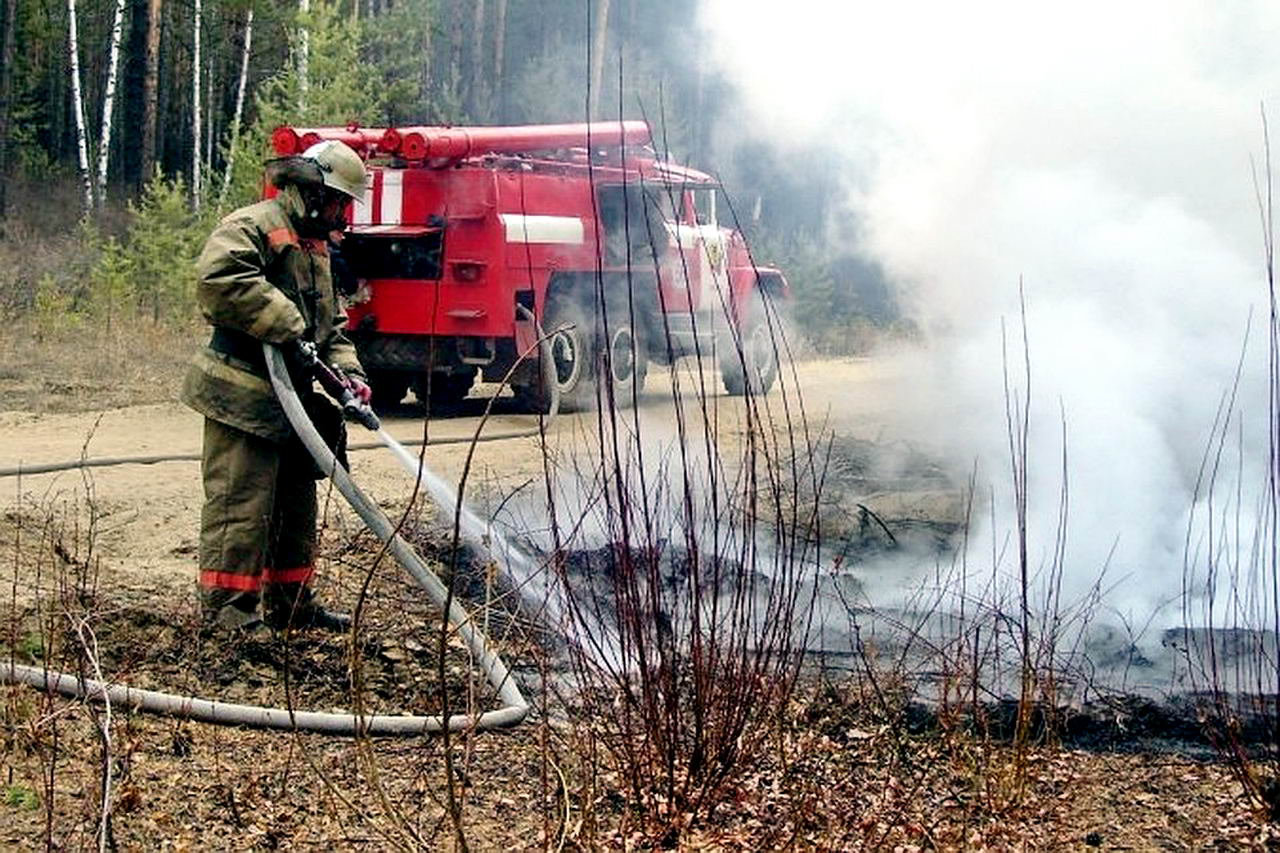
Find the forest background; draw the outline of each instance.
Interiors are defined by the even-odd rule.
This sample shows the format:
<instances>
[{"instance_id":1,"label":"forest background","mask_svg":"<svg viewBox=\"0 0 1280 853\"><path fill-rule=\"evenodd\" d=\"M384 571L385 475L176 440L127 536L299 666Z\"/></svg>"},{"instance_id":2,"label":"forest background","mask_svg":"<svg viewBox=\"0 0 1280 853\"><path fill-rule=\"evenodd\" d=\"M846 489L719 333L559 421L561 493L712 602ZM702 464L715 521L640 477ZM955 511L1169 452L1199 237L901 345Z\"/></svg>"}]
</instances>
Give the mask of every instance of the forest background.
<instances>
[{"instance_id":1,"label":"forest background","mask_svg":"<svg viewBox=\"0 0 1280 853\"><path fill-rule=\"evenodd\" d=\"M795 320L815 351L826 354L861 352L884 330L906 328L890 285L858 252L857 224L839 210L845 194L835 153L814 145L780 152L747 126L737 93L708 59L713 34L700 27L698 0L391 0L3 0L3 60L0 64L0 209L0 314L9 327L30 323L36 339L148 320L153 328L187 329L194 319L192 262L214 220L258 195L270 131L277 125L511 124L647 118L662 155L720 176L758 258L785 268L796 292Z\"/></svg>"}]
</instances>

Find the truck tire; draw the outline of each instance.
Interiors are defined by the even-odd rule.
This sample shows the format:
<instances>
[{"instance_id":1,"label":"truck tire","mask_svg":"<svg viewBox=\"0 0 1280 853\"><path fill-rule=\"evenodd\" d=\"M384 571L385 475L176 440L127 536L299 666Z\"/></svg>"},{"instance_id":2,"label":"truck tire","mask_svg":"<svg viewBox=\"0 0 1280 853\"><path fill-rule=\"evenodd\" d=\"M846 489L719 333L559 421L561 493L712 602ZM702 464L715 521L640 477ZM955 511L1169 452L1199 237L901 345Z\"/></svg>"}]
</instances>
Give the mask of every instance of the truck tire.
<instances>
[{"instance_id":1,"label":"truck tire","mask_svg":"<svg viewBox=\"0 0 1280 853\"><path fill-rule=\"evenodd\" d=\"M582 411L596 408L598 398L607 406L609 389L602 386L597 394L598 372L607 368L611 375L613 401L618 408L629 407L642 389L647 373L647 359L642 340L630 323L627 310L621 306L610 310L608 335L589 309L568 293L554 295L548 302L542 327L550 337L549 342L557 380L561 410ZM606 347L611 358L602 358Z\"/></svg>"},{"instance_id":2,"label":"truck tire","mask_svg":"<svg viewBox=\"0 0 1280 853\"><path fill-rule=\"evenodd\" d=\"M369 382L372 395L371 404L376 411L384 412L394 408L404 399L410 384L411 374L402 371L373 369L369 371Z\"/></svg>"},{"instance_id":3,"label":"truck tire","mask_svg":"<svg viewBox=\"0 0 1280 853\"><path fill-rule=\"evenodd\" d=\"M429 403L432 410L454 408L467 396L474 383L476 371L474 369L465 372L451 373L437 372L432 375L421 373L414 376L412 382L413 391L418 400L425 405ZM430 384L428 393L428 379Z\"/></svg>"},{"instance_id":4,"label":"truck tire","mask_svg":"<svg viewBox=\"0 0 1280 853\"><path fill-rule=\"evenodd\" d=\"M742 396L746 394L767 394L776 380L779 368L778 350L782 342L776 338L779 324L777 317L770 318L765 315L766 307L758 296L748 312L748 319L738 342L729 337L720 347L719 359L722 381L727 393L733 396Z\"/></svg>"}]
</instances>

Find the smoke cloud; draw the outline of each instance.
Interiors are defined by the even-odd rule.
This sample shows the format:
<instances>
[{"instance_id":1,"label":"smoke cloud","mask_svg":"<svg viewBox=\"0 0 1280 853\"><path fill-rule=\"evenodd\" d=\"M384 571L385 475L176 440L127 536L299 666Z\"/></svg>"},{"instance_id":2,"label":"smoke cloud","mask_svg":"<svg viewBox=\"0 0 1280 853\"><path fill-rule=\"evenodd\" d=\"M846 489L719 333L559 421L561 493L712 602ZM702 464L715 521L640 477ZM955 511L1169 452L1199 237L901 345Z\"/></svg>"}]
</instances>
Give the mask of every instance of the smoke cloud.
<instances>
[{"instance_id":1,"label":"smoke cloud","mask_svg":"<svg viewBox=\"0 0 1280 853\"><path fill-rule=\"evenodd\" d=\"M1240 414L1227 445L1242 448L1244 489L1257 495L1266 464L1266 298L1262 231L1251 169L1263 170L1262 103L1275 107L1280 81L1280 7L1266 2L897 3L706 0L703 19L716 64L738 85L743 101L734 134L757 135L784 150L818 140L839 146L842 162L821 165L848 188L843 221L856 223L858 247L902 287L928 338L924 350L903 357L901 395L890 405L900 436L935 445L963 472L977 461L982 479L1007 500L1009 463L1002 375L1002 323L1009 342L1011 372L1021 385L1020 281L1024 283L1031 364L1031 559L1040 565L1052 552L1061 483L1063 420L1069 458L1068 593L1084 592L1105 566L1116 587L1109 602L1139 621L1178 592L1197 476L1222 395L1233 382L1252 312L1252 329L1239 398ZM985 535L1003 539L1014 521L1003 502Z\"/></svg>"}]
</instances>

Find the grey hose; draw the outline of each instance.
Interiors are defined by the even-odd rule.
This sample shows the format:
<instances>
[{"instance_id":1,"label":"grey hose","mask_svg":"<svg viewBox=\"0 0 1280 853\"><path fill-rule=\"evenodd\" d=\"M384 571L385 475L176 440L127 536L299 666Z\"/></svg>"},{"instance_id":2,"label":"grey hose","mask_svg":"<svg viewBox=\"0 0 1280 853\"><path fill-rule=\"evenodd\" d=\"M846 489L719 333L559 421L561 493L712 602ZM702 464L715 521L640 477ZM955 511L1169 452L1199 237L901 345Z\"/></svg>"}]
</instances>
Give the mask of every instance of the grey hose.
<instances>
[{"instance_id":1,"label":"grey hose","mask_svg":"<svg viewBox=\"0 0 1280 853\"><path fill-rule=\"evenodd\" d=\"M202 455L198 453L179 454L85 458L68 461L14 466L0 468L0 478L31 475L86 468L111 467L129 464L145 465L179 461L201 461ZM534 437L540 435L537 428L473 436L441 437L429 439L425 442L426 446L479 443ZM348 452L376 449L381 449L384 445L376 441L347 445ZM421 439L402 442L405 447L417 447L425 444Z\"/></svg>"},{"instance_id":2,"label":"grey hose","mask_svg":"<svg viewBox=\"0 0 1280 853\"><path fill-rule=\"evenodd\" d=\"M448 615L502 700L505 707L477 715L427 716L375 715L361 716L235 704L104 683L10 662L0 667L0 682L18 683L91 701L105 701L145 711L216 724L303 731L342 736L409 736L451 730L481 730L516 725L527 715L529 706L500 657L488 647L487 641L458 602L449 598L447 588L397 532L383 512L355 485L311 424L293 388L278 348L263 344L272 383L288 417L306 447L355 510L438 607L449 603ZM550 415L555 416L560 405L549 343L534 319L539 336L540 358L544 381L551 390ZM134 457L118 461L84 460L64 466L68 468L143 460L154 461L188 457ZM488 436L488 440L538 435L539 429L513 434ZM533 320L533 314L521 306L524 315ZM37 473L34 467L15 472ZM445 444L463 439L427 442ZM63 470L46 465L45 470Z\"/></svg>"},{"instance_id":3,"label":"grey hose","mask_svg":"<svg viewBox=\"0 0 1280 853\"><path fill-rule=\"evenodd\" d=\"M440 716L371 715L360 717L348 714L299 711L220 702L118 685L109 685L93 680L81 680L76 676L13 663L0 664L0 681L24 684L40 689L91 701L109 701L113 707L120 707L209 723L281 730L296 730L339 736L409 736L438 732L442 729ZM490 728L517 724L525 716L527 708L509 706L502 709L473 716L450 716L450 728Z\"/></svg>"},{"instance_id":4,"label":"grey hose","mask_svg":"<svg viewBox=\"0 0 1280 853\"><path fill-rule=\"evenodd\" d=\"M446 618L455 626L468 649L477 659L489 682L507 707L497 711L487 712L474 719L467 715L455 715L448 719L449 730L459 730L471 727L486 728L520 722L528 711L528 704L503 663L457 600L452 598L444 584L397 532L395 527L378 506L359 489L311 423L291 383L283 357L278 348L264 342L263 347L272 384L288 418L298 435L321 469L329 471L332 482L373 533L383 542L396 560L427 593L432 602L443 609L448 606Z\"/></svg>"}]
</instances>

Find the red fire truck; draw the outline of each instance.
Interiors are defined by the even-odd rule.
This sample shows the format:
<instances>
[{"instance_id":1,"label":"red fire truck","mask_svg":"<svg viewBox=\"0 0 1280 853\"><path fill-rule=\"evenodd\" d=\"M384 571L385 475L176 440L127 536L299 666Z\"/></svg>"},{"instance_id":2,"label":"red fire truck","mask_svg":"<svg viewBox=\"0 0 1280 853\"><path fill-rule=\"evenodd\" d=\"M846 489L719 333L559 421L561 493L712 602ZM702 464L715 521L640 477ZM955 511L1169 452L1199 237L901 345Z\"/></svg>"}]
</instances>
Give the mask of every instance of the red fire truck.
<instances>
[{"instance_id":1,"label":"red fire truck","mask_svg":"<svg viewBox=\"0 0 1280 853\"><path fill-rule=\"evenodd\" d=\"M790 295L782 272L754 264L742 234L719 223L726 216L718 184L711 176L657 159L644 121L519 127L277 128L272 143L280 156L296 155L321 139L343 140L367 160L370 178L363 202L352 206L341 254L360 285L349 306L350 331L381 407L399 402L411 386L419 399L440 406L465 397L478 374L487 382L507 378L521 403L536 410L551 397L536 359L539 326L547 334L562 408L581 410L606 399L627 406L643 386L649 363L668 364L685 355L716 357L728 393L767 392L777 375L776 313L769 307Z\"/></svg>"}]
</instances>

